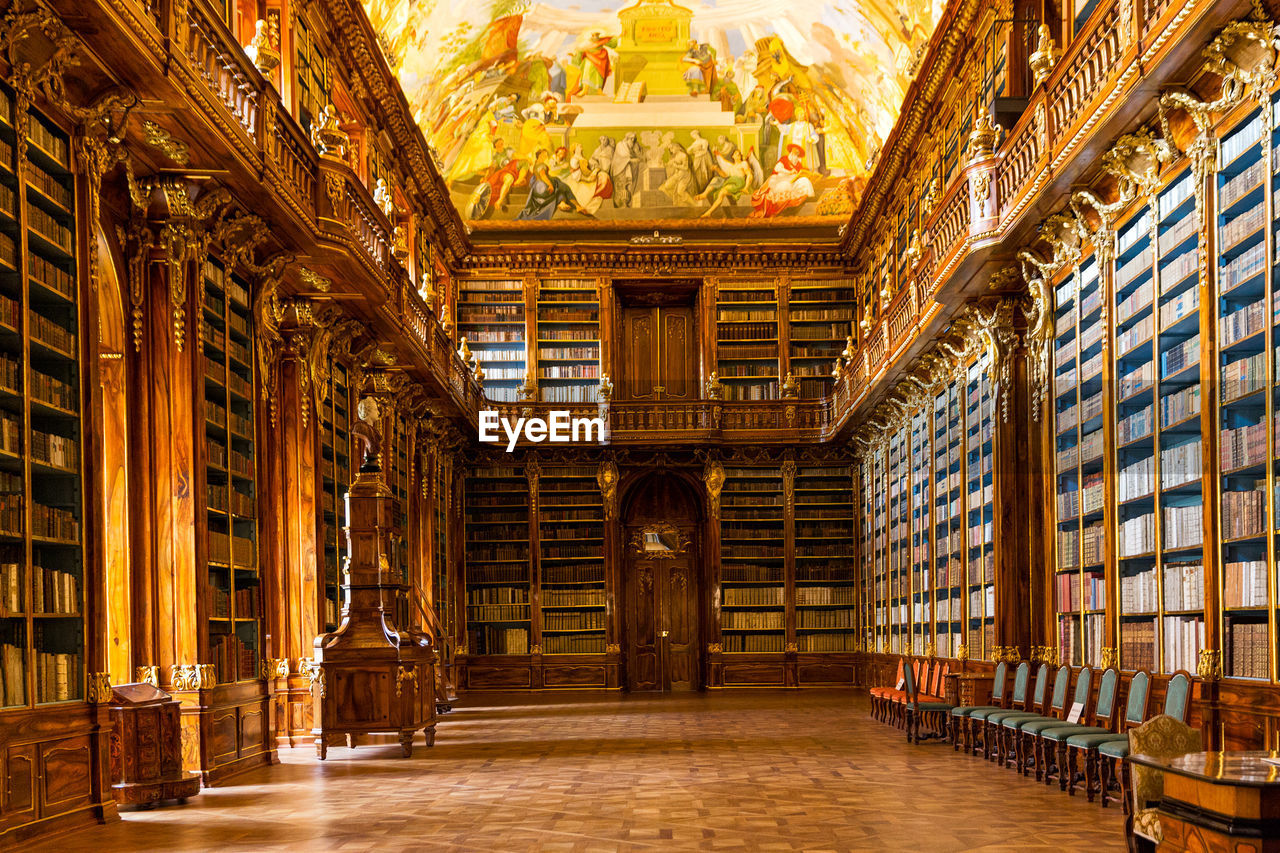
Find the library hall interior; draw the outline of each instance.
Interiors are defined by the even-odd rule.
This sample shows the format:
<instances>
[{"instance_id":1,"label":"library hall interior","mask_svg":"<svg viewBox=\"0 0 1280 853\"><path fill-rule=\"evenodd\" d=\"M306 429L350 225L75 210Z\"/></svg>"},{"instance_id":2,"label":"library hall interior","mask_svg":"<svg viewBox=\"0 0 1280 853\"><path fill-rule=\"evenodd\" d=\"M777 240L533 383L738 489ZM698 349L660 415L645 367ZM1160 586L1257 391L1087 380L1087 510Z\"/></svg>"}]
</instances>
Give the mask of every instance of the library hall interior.
<instances>
[{"instance_id":1,"label":"library hall interior","mask_svg":"<svg viewBox=\"0 0 1280 853\"><path fill-rule=\"evenodd\" d=\"M0 0L0 851L814 851L1280 852L1280 0Z\"/></svg>"}]
</instances>

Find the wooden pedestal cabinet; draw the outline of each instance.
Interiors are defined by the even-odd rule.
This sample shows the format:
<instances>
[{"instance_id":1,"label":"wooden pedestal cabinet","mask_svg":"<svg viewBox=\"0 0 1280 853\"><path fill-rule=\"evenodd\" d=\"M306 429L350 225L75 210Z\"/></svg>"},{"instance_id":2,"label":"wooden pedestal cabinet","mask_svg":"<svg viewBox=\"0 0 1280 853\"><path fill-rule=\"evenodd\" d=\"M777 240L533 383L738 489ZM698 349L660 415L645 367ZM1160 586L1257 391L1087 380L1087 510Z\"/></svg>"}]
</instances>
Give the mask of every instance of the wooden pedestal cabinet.
<instances>
[{"instance_id":1,"label":"wooden pedestal cabinet","mask_svg":"<svg viewBox=\"0 0 1280 853\"><path fill-rule=\"evenodd\" d=\"M198 794L201 786L200 773L183 770L180 703L149 683L113 686L110 710L113 727L110 739L110 766L113 795L118 804L140 805L169 800L182 800Z\"/></svg>"}]
</instances>

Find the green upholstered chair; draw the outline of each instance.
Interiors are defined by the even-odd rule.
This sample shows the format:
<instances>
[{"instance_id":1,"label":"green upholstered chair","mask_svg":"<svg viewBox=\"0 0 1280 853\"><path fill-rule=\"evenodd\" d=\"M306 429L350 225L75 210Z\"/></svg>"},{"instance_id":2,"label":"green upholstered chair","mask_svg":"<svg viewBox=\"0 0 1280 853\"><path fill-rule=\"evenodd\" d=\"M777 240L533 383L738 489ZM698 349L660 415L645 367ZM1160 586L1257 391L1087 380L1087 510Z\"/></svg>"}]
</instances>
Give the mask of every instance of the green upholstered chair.
<instances>
[{"instance_id":1,"label":"green upholstered chair","mask_svg":"<svg viewBox=\"0 0 1280 853\"><path fill-rule=\"evenodd\" d=\"M1163 773L1153 768L1134 766L1132 770L1132 795L1126 802L1126 829L1131 849L1139 849L1135 842L1139 837L1157 848L1163 840L1158 808L1163 792ZM1166 759L1203 751L1201 732L1168 715L1159 715L1140 726L1129 731L1126 738L1130 753L1147 755L1157 758Z\"/></svg>"},{"instance_id":2,"label":"green upholstered chair","mask_svg":"<svg viewBox=\"0 0 1280 853\"><path fill-rule=\"evenodd\" d=\"M1074 795L1074 787L1078 779L1077 769L1070 761L1070 754L1067 747L1067 738L1082 734L1111 734L1117 711L1117 702L1120 683L1119 671L1114 668L1108 668L1099 680L1097 694L1088 723L1057 726L1045 730L1039 735L1047 741L1043 748L1047 757L1051 750L1056 753L1056 765L1051 765L1051 770L1056 769L1060 788Z\"/></svg>"},{"instance_id":3,"label":"green upholstered chair","mask_svg":"<svg viewBox=\"0 0 1280 853\"><path fill-rule=\"evenodd\" d=\"M907 699L919 690L919 686L927 677L927 661L921 658L911 658L906 668L912 675L910 691L905 684L903 689L895 692L890 696L891 716L892 723L905 730L907 722L906 717Z\"/></svg>"},{"instance_id":4,"label":"green upholstered chair","mask_svg":"<svg viewBox=\"0 0 1280 853\"><path fill-rule=\"evenodd\" d=\"M1001 662L995 666L992 691L992 701L997 704L986 706L956 706L950 713L950 734L954 749L959 750L962 744L967 751L971 751L974 747L970 715L976 710L1002 708L1007 679L1007 663Z\"/></svg>"},{"instance_id":5,"label":"green upholstered chair","mask_svg":"<svg viewBox=\"0 0 1280 853\"><path fill-rule=\"evenodd\" d=\"M945 736L945 721L953 707L950 703L939 701L922 701L919 692L919 683L915 670L908 666L904 671L905 680L904 691L906 698L904 702L904 724L909 742L918 743L925 738L941 738ZM921 735L921 723L927 719L931 724L931 730Z\"/></svg>"},{"instance_id":6,"label":"green upholstered chair","mask_svg":"<svg viewBox=\"0 0 1280 853\"><path fill-rule=\"evenodd\" d=\"M869 691L872 708L872 716L876 719L883 721L887 719L889 695L899 689L898 685L902 683L905 663L905 658L899 657L897 665L897 672L890 684L872 687Z\"/></svg>"},{"instance_id":7,"label":"green upholstered chair","mask_svg":"<svg viewBox=\"0 0 1280 853\"><path fill-rule=\"evenodd\" d=\"M1113 783L1118 785L1122 793L1127 786L1127 782L1121 769L1124 765L1124 759L1129 753L1129 738L1127 733L1107 740L1097 745L1099 789L1102 805L1107 807ZM1185 724L1192 692L1192 679L1187 671L1178 671L1169 679L1161 716L1166 716ZM1135 727L1130 724L1129 732Z\"/></svg>"},{"instance_id":8,"label":"green upholstered chair","mask_svg":"<svg viewBox=\"0 0 1280 853\"><path fill-rule=\"evenodd\" d=\"M1096 732L1078 732L1067 737L1066 744L1068 751L1068 767L1073 768L1078 764L1084 768L1084 779L1087 798L1091 802L1099 789L1098 748L1101 744L1116 738L1118 734L1108 731ZM1150 692L1150 673L1140 669L1131 677L1123 716L1120 722L1120 737L1124 737L1128 730L1145 722ZM1073 785L1069 780L1069 793Z\"/></svg>"},{"instance_id":9,"label":"green upholstered chair","mask_svg":"<svg viewBox=\"0 0 1280 853\"><path fill-rule=\"evenodd\" d=\"M1084 665L1077 675L1075 688L1071 695L1071 704L1065 704L1056 716L1049 716L1041 720L1033 720L1023 723L1021 729L1025 737L1031 741L1031 752L1037 781L1051 782L1056 763L1056 743L1043 737L1043 733L1048 730L1076 724L1066 722L1071 710L1077 704L1084 708L1088 705L1093 683L1093 669ZM1052 744L1051 748L1046 749L1046 744Z\"/></svg>"},{"instance_id":10,"label":"green upholstered chair","mask_svg":"<svg viewBox=\"0 0 1280 853\"><path fill-rule=\"evenodd\" d=\"M1024 661L1018 665L1015 674L1011 701L1001 707L977 708L969 715L971 728L975 734L980 731L982 735L982 756L990 761L995 750L994 736L996 730L988 720L993 715L1001 715L1011 708L1017 709L1025 705L1030 678L1030 664Z\"/></svg>"},{"instance_id":11,"label":"green upholstered chair","mask_svg":"<svg viewBox=\"0 0 1280 853\"><path fill-rule=\"evenodd\" d=\"M1037 691L1041 693L1039 701L1039 712L1009 715L1001 720L1002 734L1007 742L1006 752L1011 751L1015 766L1023 775L1027 775L1032 764L1033 737L1024 732L1024 726L1037 722L1052 723L1061 721L1065 710L1071 675L1070 666L1063 665L1058 668L1054 676L1051 697L1046 699L1038 682Z\"/></svg>"},{"instance_id":12,"label":"green upholstered chair","mask_svg":"<svg viewBox=\"0 0 1280 853\"><path fill-rule=\"evenodd\" d=\"M1041 716L1046 707L1050 666L1043 662L1037 669L1032 692L1021 705L1015 703L1014 707L1008 710L990 714L985 720L995 748L993 758L1003 766L1007 766L1010 760L1014 758L1014 739L1011 735L1017 730L1004 725L1008 721Z\"/></svg>"}]
</instances>

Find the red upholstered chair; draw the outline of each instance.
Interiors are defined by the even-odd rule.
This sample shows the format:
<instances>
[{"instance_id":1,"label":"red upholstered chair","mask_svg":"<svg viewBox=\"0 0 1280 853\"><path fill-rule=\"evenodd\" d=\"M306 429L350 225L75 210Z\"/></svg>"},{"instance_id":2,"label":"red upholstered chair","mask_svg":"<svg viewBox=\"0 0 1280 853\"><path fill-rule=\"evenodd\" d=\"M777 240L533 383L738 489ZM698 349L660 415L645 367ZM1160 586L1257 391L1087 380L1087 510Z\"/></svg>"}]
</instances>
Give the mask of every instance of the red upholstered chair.
<instances>
[{"instance_id":1,"label":"red upholstered chair","mask_svg":"<svg viewBox=\"0 0 1280 853\"><path fill-rule=\"evenodd\" d=\"M903 683L905 658L899 657L895 676L890 684L870 688L871 708L873 718L882 721L887 719L889 704L889 695L900 690Z\"/></svg>"}]
</instances>

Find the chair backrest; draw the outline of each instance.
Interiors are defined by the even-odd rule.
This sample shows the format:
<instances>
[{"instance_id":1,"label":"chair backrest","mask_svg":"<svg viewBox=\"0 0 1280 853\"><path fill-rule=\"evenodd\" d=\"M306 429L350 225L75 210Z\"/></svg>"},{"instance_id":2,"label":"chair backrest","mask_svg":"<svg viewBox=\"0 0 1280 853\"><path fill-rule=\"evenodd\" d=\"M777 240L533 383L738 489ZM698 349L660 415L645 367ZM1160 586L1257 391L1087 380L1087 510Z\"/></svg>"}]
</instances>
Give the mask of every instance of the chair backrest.
<instances>
[{"instance_id":1,"label":"chair backrest","mask_svg":"<svg viewBox=\"0 0 1280 853\"><path fill-rule=\"evenodd\" d=\"M1050 705L1048 713L1061 716L1066 708L1067 695L1071 676L1071 668L1067 665L1062 665L1056 670Z\"/></svg>"},{"instance_id":2,"label":"chair backrest","mask_svg":"<svg viewBox=\"0 0 1280 853\"><path fill-rule=\"evenodd\" d=\"M1191 696L1191 678L1189 673L1180 670L1174 673L1168 684L1163 711L1163 715L1172 717L1180 722L1186 722Z\"/></svg>"},{"instance_id":3,"label":"chair backrest","mask_svg":"<svg viewBox=\"0 0 1280 853\"><path fill-rule=\"evenodd\" d=\"M1030 667L1028 662L1024 661L1018 665L1015 675L1014 686L1012 700L1014 705L1025 703L1030 671Z\"/></svg>"},{"instance_id":4,"label":"chair backrest","mask_svg":"<svg viewBox=\"0 0 1280 853\"><path fill-rule=\"evenodd\" d=\"M1094 711L1094 724L1109 729L1115 716L1117 698L1120 680L1118 670L1112 667L1105 670L1100 681Z\"/></svg>"},{"instance_id":5,"label":"chair backrest","mask_svg":"<svg viewBox=\"0 0 1280 853\"><path fill-rule=\"evenodd\" d=\"M929 693L934 696L941 696L943 692L945 684L944 679L949 673L949 662L943 661L938 661L935 665L930 684Z\"/></svg>"},{"instance_id":6,"label":"chair backrest","mask_svg":"<svg viewBox=\"0 0 1280 853\"><path fill-rule=\"evenodd\" d=\"M1001 660L995 668L992 692L992 700L994 704L1001 704L1004 696L1007 674L1007 664Z\"/></svg>"},{"instance_id":7,"label":"chair backrest","mask_svg":"<svg viewBox=\"0 0 1280 853\"><path fill-rule=\"evenodd\" d=\"M1202 737L1199 731L1168 715L1158 715L1140 726L1130 729L1128 736L1131 755L1143 754L1158 758L1171 758L1203 750ZM1133 815L1137 816L1151 808L1162 799L1164 772L1135 763L1131 768L1133 800ZM1158 829L1154 833L1140 832L1143 836L1158 842L1160 833ZM1134 820L1134 827L1147 826L1147 822Z\"/></svg>"},{"instance_id":8,"label":"chair backrest","mask_svg":"<svg viewBox=\"0 0 1280 853\"><path fill-rule=\"evenodd\" d=\"M1049 665L1046 663L1042 663L1037 671L1032 698L1027 707L1027 710L1044 709L1048 686L1048 675Z\"/></svg>"},{"instance_id":9,"label":"chair backrest","mask_svg":"<svg viewBox=\"0 0 1280 853\"><path fill-rule=\"evenodd\" d=\"M933 667L932 663L927 659L922 658L920 664L920 668L917 681L917 686L920 691L927 691L929 685Z\"/></svg>"},{"instance_id":10,"label":"chair backrest","mask_svg":"<svg viewBox=\"0 0 1280 853\"><path fill-rule=\"evenodd\" d=\"M1144 670L1138 670L1134 675L1130 683L1123 724L1126 728L1139 725L1145 720L1150 691L1150 673Z\"/></svg>"},{"instance_id":11,"label":"chair backrest","mask_svg":"<svg viewBox=\"0 0 1280 853\"><path fill-rule=\"evenodd\" d=\"M1064 715L1064 719L1068 717L1072 707L1076 704L1080 704L1083 709L1087 709L1092 689L1093 669L1088 666L1083 666L1077 676L1076 686L1073 694L1072 705L1068 706ZM1085 720L1083 710L1079 721Z\"/></svg>"},{"instance_id":12,"label":"chair backrest","mask_svg":"<svg viewBox=\"0 0 1280 853\"><path fill-rule=\"evenodd\" d=\"M903 680L904 674L904 663L905 659L899 656L896 675L891 683L895 687Z\"/></svg>"},{"instance_id":13,"label":"chair backrest","mask_svg":"<svg viewBox=\"0 0 1280 853\"><path fill-rule=\"evenodd\" d=\"M904 668L903 690L907 697L907 701L911 701L916 694L917 688L917 683L916 674L918 670L918 661L913 661L911 666Z\"/></svg>"},{"instance_id":14,"label":"chair backrest","mask_svg":"<svg viewBox=\"0 0 1280 853\"><path fill-rule=\"evenodd\" d=\"M922 661L918 658L911 661L911 668L913 671L913 684L918 684L920 680L921 674Z\"/></svg>"}]
</instances>

